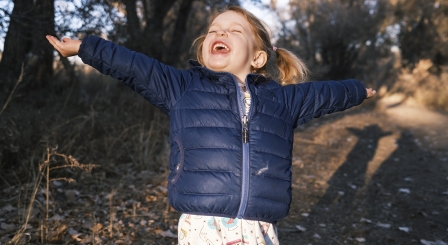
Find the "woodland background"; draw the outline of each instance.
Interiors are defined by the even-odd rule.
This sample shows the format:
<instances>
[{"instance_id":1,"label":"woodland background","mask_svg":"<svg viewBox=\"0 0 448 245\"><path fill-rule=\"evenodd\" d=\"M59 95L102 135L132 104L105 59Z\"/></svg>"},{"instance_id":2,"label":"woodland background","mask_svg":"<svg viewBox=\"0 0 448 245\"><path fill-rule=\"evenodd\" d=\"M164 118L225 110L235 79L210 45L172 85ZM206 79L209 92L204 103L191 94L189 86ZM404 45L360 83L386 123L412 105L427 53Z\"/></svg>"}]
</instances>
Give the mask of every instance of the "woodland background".
<instances>
[{"instance_id":1,"label":"woodland background","mask_svg":"<svg viewBox=\"0 0 448 245\"><path fill-rule=\"evenodd\" d=\"M189 51L192 41L206 31L208 20L218 9L228 5L240 5L238 0L217 1L201 0L76 0L0 0L0 37L5 41L0 63L0 187L0 243L105 244L172 244L175 240L177 214L166 203L166 187L168 144L168 118L145 101L114 80L101 75L78 61L60 57L45 39L45 35L67 36L81 39L87 35L98 35L179 68L187 68L187 60L196 57ZM275 0L264 4L254 0L250 3L262 6L278 16L281 21L281 28L272 30L275 45L295 52L306 62L312 72L312 80L357 78L366 85L377 89L379 95L367 104L368 108L378 108L376 103L385 98L393 98L390 108L406 103L444 114L448 109L448 0L291 0L287 8L278 8ZM140 233L128 231L130 222L123 225L123 220L137 217L137 210L144 213L138 215L148 217L144 223L149 239ZM139 195L129 197L126 188L139 189ZM88 210L89 205L97 207L96 211ZM357 242L342 237L345 243ZM443 127L439 135L447 135ZM303 232L300 226L294 231Z\"/></svg>"}]
</instances>

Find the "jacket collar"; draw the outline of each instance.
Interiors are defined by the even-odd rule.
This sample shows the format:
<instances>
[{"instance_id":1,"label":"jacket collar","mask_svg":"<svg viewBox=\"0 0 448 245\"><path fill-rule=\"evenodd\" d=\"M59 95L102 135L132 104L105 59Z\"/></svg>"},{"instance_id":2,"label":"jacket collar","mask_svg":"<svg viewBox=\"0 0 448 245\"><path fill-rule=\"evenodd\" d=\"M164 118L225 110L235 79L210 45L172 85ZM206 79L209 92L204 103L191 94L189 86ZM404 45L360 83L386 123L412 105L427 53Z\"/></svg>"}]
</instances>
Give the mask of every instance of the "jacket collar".
<instances>
[{"instance_id":1,"label":"jacket collar","mask_svg":"<svg viewBox=\"0 0 448 245\"><path fill-rule=\"evenodd\" d=\"M201 71L206 75L211 77L215 77L219 79L220 80L222 80L218 78L225 76L226 75L231 75L231 73L225 72L216 72L209 69L201 65L198 61L194 60L189 60L189 64L192 69L197 69ZM247 80L251 83L257 84L270 82L269 81L265 76L258 74L248 74L247 76Z\"/></svg>"}]
</instances>

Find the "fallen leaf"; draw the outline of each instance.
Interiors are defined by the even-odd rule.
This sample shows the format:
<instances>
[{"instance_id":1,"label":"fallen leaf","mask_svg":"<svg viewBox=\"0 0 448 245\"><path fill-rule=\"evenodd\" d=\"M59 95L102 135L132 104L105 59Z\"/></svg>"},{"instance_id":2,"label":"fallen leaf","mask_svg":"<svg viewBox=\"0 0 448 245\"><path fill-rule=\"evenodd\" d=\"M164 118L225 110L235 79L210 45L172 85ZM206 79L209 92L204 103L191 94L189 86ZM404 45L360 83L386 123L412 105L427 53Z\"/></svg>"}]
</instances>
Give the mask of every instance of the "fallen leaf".
<instances>
[{"instance_id":1,"label":"fallen leaf","mask_svg":"<svg viewBox=\"0 0 448 245\"><path fill-rule=\"evenodd\" d=\"M4 229L6 233L9 233L16 230L16 225L14 224L7 224L2 222L0 226L0 228Z\"/></svg>"},{"instance_id":2,"label":"fallen leaf","mask_svg":"<svg viewBox=\"0 0 448 245\"><path fill-rule=\"evenodd\" d=\"M158 188L163 194L167 194L168 190L167 187L160 185L159 184Z\"/></svg>"},{"instance_id":3,"label":"fallen leaf","mask_svg":"<svg viewBox=\"0 0 448 245\"><path fill-rule=\"evenodd\" d=\"M360 242L364 242L367 240L365 238L359 237L354 239L357 241Z\"/></svg>"},{"instance_id":4,"label":"fallen leaf","mask_svg":"<svg viewBox=\"0 0 448 245\"><path fill-rule=\"evenodd\" d=\"M422 239L421 238L420 242L425 245L448 245L448 244L440 240L436 240L435 242L429 241Z\"/></svg>"},{"instance_id":5,"label":"fallen leaf","mask_svg":"<svg viewBox=\"0 0 448 245\"><path fill-rule=\"evenodd\" d=\"M376 225L379 227L386 228L390 228L391 226L391 224L383 223L377 223Z\"/></svg>"},{"instance_id":6,"label":"fallen leaf","mask_svg":"<svg viewBox=\"0 0 448 245\"><path fill-rule=\"evenodd\" d=\"M296 225L296 227L298 230L303 232L307 230L305 227L298 225Z\"/></svg>"},{"instance_id":7,"label":"fallen leaf","mask_svg":"<svg viewBox=\"0 0 448 245\"><path fill-rule=\"evenodd\" d=\"M368 219L362 218L361 217L360 222L368 223L372 223L372 221Z\"/></svg>"},{"instance_id":8,"label":"fallen leaf","mask_svg":"<svg viewBox=\"0 0 448 245\"><path fill-rule=\"evenodd\" d=\"M172 233L170 230L166 230L168 231L162 231L157 234L160 235L164 237L177 238L177 234Z\"/></svg>"},{"instance_id":9,"label":"fallen leaf","mask_svg":"<svg viewBox=\"0 0 448 245\"><path fill-rule=\"evenodd\" d=\"M94 222L92 220L89 220L85 221L82 225L82 227L86 229L90 229L94 226Z\"/></svg>"},{"instance_id":10,"label":"fallen leaf","mask_svg":"<svg viewBox=\"0 0 448 245\"><path fill-rule=\"evenodd\" d=\"M83 240L78 237L82 234L71 234L70 236L72 240L74 240L78 242L82 241L80 240Z\"/></svg>"},{"instance_id":11,"label":"fallen leaf","mask_svg":"<svg viewBox=\"0 0 448 245\"><path fill-rule=\"evenodd\" d=\"M15 208L10 204L8 204L2 208L2 211L5 212L15 211L17 209Z\"/></svg>"},{"instance_id":12,"label":"fallen leaf","mask_svg":"<svg viewBox=\"0 0 448 245\"><path fill-rule=\"evenodd\" d=\"M410 228L406 227L399 227L398 229L401 231L408 233L410 230Z\"/></svg>"},{"instance_id":13,"label":"fallen leaf","mask_svg":"<svg viewBox=\"0 0 448 245\"><path fill-rule=\"evenodd\" d=\"M54 216L50 218L50 220L55 221L60 221L64 219L65 218L59 215L60 214L55 214Z\"/></svg>"},{"instance_id":14,"label":"fallen leaf","mask_svg":"<svg viewBox=\"0 0 448 245\"><path fill-rule=\"evenodd\" d=\"M67 197L67 202L68 202L72 203L71 202L75 201L76 197L80 195L79 191L73 190L66 190L65 193L66 199Z\"/></svg>"},{"instance_id":15,"label":"fallen leaf","mask_svg":"<svg viewBox=\"0 0 448 245\"><path fill-rule=\"evenodd\" d=\"M90 228L93 232L98 232L103 226L103 225L99 223Z\"/></svg>"},{"instance_id":16,"label":"fallen leaf","mask_svg":"<svg viewBox=\"0 0 448 245\"><path fill-rule=\"evenodd\" d=\"M68 233L71 235L78 235L79 234L78 231L74 230L73 228L69 228Z\"/></svg>"},{"instance_id":17,"label":"fallen leaf","mask_svg":"<svg viewBox=\"0 0 448 245\"><path fill-rule=\"evenodd\" d=\"M52 181L52 184L58 187L62 185L63 183L61 181L55 180L56 181Z\"/></svg>"}]
</instances>

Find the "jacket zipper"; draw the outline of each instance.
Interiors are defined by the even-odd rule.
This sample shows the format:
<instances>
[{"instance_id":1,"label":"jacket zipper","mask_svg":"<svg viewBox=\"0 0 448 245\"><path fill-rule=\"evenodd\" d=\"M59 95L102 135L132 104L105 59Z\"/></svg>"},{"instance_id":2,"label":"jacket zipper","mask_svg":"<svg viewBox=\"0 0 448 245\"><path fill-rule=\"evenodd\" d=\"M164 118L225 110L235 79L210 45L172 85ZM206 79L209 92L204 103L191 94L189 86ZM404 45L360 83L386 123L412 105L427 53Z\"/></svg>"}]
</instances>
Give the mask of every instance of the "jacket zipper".
<instances>
[{"instance_id":1,"label":"jacket zipper","mask_svg":"<svg viewBox=\"0 0 448 245\"><path fill-rule=\"evenodd\" d=\"M248 115L246 116L243 111L244 110L241 99L241 92L239 86L235 80L237 91L237 100L241 119L242 123L242 177L241 200L237 216L238 220L242 218L246 208L248 199L249 185L249 137L248 124L250 112L253 106L251 105L249 109ZM247 85L247 79L246 82L246 88L249 89ZM250 93L250 90L247 91Z\"/></svg>"}]
</instances>

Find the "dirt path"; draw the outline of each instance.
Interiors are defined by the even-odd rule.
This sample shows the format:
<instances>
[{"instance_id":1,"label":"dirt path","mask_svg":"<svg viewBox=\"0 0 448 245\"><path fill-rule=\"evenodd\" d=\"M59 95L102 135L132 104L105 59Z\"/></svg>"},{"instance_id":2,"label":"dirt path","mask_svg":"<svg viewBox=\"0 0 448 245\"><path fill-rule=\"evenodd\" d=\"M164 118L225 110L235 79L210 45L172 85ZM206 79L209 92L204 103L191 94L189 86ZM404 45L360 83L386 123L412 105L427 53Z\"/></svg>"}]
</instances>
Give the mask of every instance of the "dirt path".
<instances>
[{"instance_id":1,"label":"dirt path","mask_svg":"<svg viewBox=\"0 0 448 245\"><path fill-rule=\"evenodd\" d=\"M282 244L444 244L448 243L448 161L448 115L407 104L400 104L392 98L379 102L374 109L364 106L357 110L331 115L314 121L298 129L295 138L293 202L290 214L287 219L279 223L279 231Z\"/></svg>"}]
</instances>

